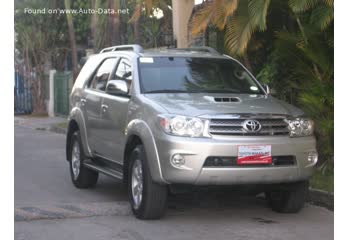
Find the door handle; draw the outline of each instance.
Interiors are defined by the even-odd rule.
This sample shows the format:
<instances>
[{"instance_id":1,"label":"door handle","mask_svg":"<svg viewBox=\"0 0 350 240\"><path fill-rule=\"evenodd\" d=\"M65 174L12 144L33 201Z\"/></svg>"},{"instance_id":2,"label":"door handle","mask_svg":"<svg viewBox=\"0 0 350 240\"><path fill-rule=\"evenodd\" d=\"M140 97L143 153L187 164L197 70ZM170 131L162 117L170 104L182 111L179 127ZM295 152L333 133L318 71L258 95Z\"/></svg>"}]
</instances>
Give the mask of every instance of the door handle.
<instances>
[{"instance_id":1,"label":"door handle","mask_svg":"<svg viewBox=\"0 0 350 240\"><path fill-rule=\"evenodd\" d=\"M85 106L86 100L87 99L81 99L80 101L82 106Z\"/></svg>"},{"instance_id":2,"label":"door handle","mask_svg":"<svg viewBox=\"0 0 350 240\"><path fill-rule=\"evenodd\" d=\"M102 104L101 107L104 114L108 109L108 105Z\"/></svg>"}]
</instances>

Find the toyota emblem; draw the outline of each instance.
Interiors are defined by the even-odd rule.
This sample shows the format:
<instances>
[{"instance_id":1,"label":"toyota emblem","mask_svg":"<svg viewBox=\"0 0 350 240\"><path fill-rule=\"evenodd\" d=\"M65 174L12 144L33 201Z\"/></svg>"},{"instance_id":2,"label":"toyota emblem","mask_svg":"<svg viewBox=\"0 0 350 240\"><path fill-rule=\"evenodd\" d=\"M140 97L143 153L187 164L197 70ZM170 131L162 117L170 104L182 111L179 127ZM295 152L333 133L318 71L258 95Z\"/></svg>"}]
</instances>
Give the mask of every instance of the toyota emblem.
<instances>
[{"instance_id":1,"label":"toyota emblem","mask_svg":"<svg viewBox=\"0 0 350 240\"><path fill-rule=\"evenodd\" d=\"M262 126L261 125L257 120L249 120L251 119L244 121L243 125L243 129L248 132L251 132L252 133L260 131Z\"/></svg>"}]
</instances>

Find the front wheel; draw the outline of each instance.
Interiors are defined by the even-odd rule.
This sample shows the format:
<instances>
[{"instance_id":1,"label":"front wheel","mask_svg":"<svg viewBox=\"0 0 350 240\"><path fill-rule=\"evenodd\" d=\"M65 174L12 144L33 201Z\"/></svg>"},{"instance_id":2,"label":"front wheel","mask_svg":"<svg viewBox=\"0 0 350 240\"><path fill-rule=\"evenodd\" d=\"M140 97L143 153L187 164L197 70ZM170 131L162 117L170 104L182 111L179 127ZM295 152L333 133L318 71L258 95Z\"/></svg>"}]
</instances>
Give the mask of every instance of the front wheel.
<instances>
[{"instance_id":1,"label":"front wheel","mask_svg":"<svg viewBox=\"0 0 350 240\"><path fill-rule=\"evenodd\" d=\"M78 188L88 188L92 187L97 184L98 176L98 172L96 172L92 170L85 167L82 162L83 161L85 157L84 155L79 131L75 131L72 135L70 150L70 169L71 179L74 185Z\"/></svg>"},{"instance_id":2,"label":"front wheel","mask_svg":"<svg viewBox=\"0 0 350 240\"><path fill-rule=\"evenodd\" d=\"M133 212L136 217L140 219L157 219L161 218L164 214L166 210L167 204L167 187L154 182L151 176L144 148L142 145L138 145L132 152L130 158L129 170L128 175L128 185L129 199L131 206Z\"/></svg>"},{"instance_id":3,"label":"front wheel","mask_svg":"<svg viewBox=\"0 0 350 240\"><path fill-rule=\"evenodd\" d=\"M307 197L309 184L308 181L303 181L301 182L286 184L281 185L278 190L274 190L265 192L266 197L273 211L284 213L296 213L300 211L303 207Z\"/></svg>"}]
</instances>

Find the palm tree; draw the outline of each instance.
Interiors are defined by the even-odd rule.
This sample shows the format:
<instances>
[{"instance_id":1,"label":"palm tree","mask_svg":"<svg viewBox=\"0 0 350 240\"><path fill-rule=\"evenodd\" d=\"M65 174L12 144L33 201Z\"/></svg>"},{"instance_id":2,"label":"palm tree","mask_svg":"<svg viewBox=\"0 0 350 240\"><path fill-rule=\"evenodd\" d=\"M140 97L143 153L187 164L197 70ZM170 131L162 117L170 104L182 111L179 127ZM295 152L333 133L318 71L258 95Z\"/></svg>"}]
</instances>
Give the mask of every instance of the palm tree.
<instances>
[{"instance_id":1,"label":"palm tree","mask_svg":"<svg viewBox=\"0 0 350 240\"><path fill-rule=\"evenodd\" d=\"M334 129L334 85L333 81L334 77L334 71L333 48L329 47L328 42L324 39L318 31L311 31L306 27L304 33L297 34L288 32L287 30L282 30L277 33L277 39L275 43L276 50L279 56L278 61L287 62L289 67L289 82L288 87L297 91L298 95L298 103L309 116L315 120L317 133L318 143L321 160L331 160L333 153L334 137L333 133Z\"/></svg>"},{"instance_id":2,"label":"palm tree","mask_svg":"<svg viewBox=\"0 0 350 240\"><path fill-rule=\"evenodd\" d=\"M192 34L195 36L206 30L209 24L212 24L221 30L225 30L225 44L227 49L231 55L239 55L243 56L247 50L250 41L254 33L258 31L265 31L267 28L267 17L271 1L269 0L209 0L204 3L202 9L197 12L193 19L191 24L192 28ZM312 15L313 13L312 21L316 24L323 30L327 28L333 21L333 0L289 0L290 9L296 14L302 13L311 9L313 9Z\"/></svg>"}]
</instances>

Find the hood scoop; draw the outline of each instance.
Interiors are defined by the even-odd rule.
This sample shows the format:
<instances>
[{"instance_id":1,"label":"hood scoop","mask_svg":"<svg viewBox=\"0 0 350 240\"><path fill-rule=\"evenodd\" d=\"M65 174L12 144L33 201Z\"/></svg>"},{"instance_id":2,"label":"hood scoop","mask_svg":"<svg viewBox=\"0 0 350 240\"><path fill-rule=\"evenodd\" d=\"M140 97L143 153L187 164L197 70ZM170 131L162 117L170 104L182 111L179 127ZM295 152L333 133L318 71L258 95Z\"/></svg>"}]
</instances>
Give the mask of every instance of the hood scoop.
<instances>
[{"instance_id":1,"label":"hood scoop","mask_svg":"<svg viewBox=\"0 0 350 240\"><path fill-rule=\"evenodd\" d=\"M237 97L213 97L213 100L216 102L240 102L241 100Z\"/></svg>"}]
</instances>

